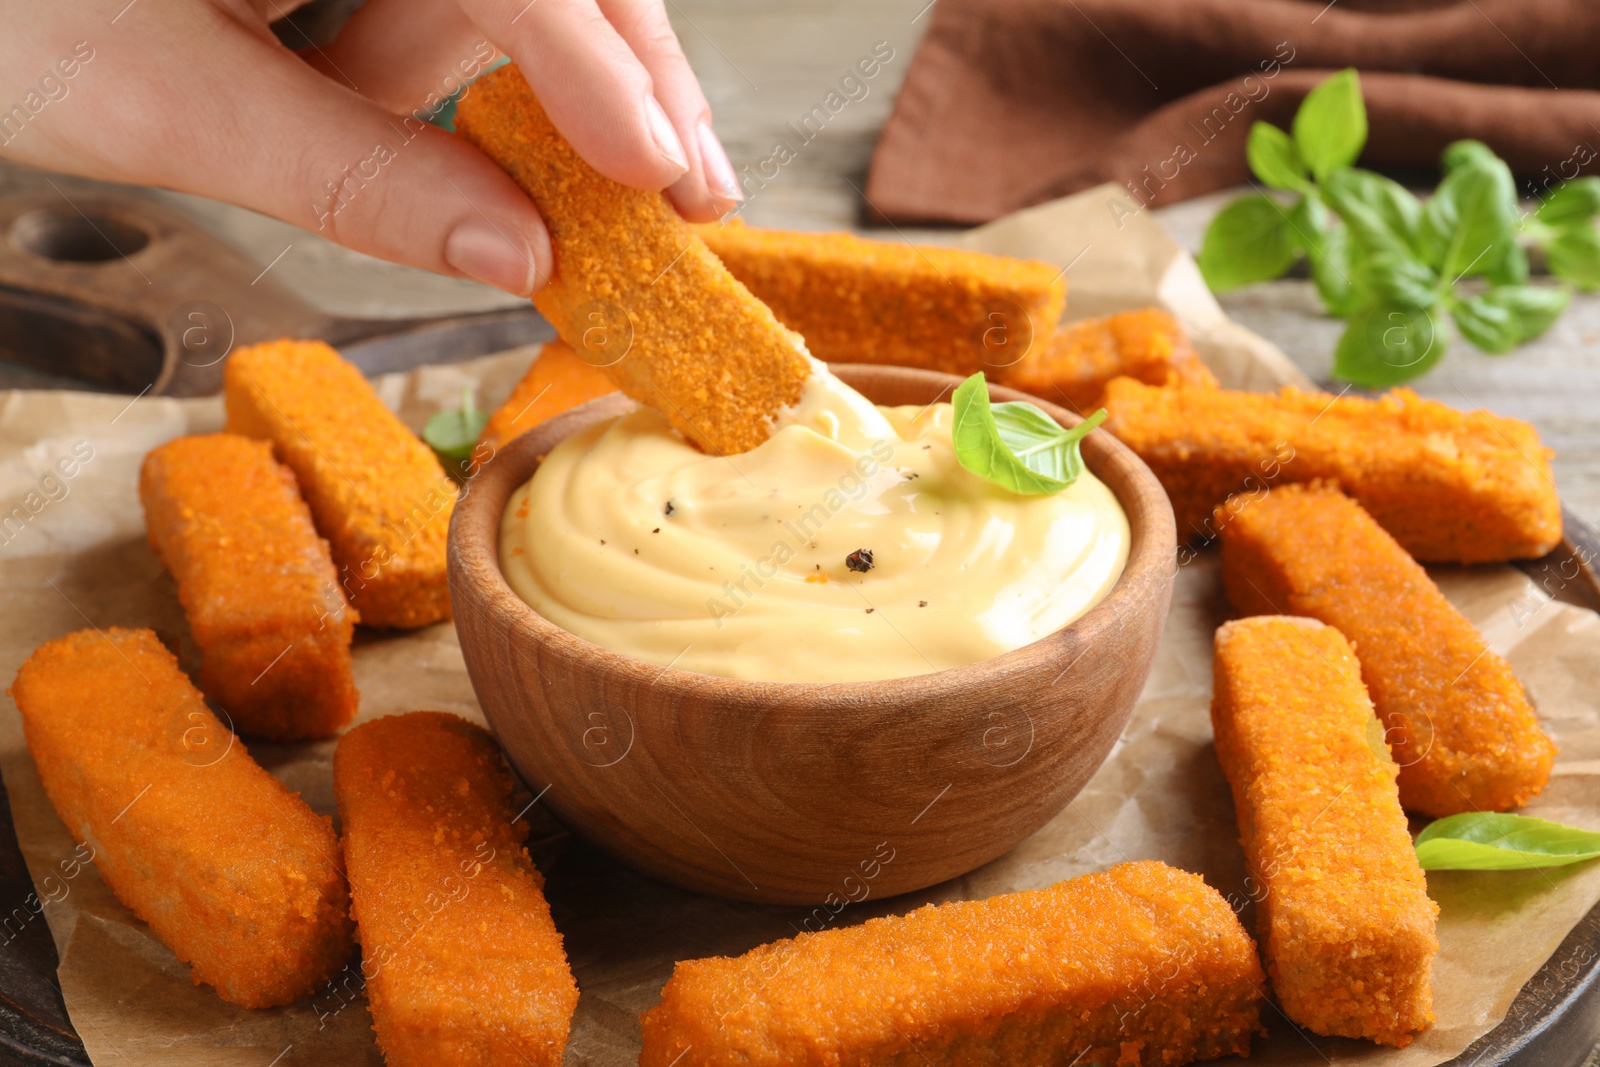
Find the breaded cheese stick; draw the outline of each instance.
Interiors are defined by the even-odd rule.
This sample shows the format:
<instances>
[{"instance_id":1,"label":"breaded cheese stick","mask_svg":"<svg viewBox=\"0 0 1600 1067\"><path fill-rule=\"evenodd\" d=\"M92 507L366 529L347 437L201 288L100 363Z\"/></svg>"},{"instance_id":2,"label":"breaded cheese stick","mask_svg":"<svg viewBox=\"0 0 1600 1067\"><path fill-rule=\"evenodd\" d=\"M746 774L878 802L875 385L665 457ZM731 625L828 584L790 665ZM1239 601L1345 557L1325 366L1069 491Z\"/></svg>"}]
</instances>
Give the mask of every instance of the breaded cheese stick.
<instances>
[{"instance_id":1,"label":"breaded cheese stick","mask_svg":"<svg viewBox=\"0 0 1600 1067\"><path fill-rule=\"evenodd\" d=\"M446 541L457 490L429 448L383 404L359 370L321 341L282 341L245 347L231 354L223 370L228 432L270 440L279 459L293 470L319 530L330 544L342 586L367 626L413 629L451 617L446 566Z\"/></svg>"},{"instance_id":2,"label":"breaded cheese stick","mask_svg":"<svg viewBox=\"0 0 1600 1067\"><path fill-rule=\"evenodd\" d=\"M1328 485L1283 485L1257 500L1231 503L1231 517L1222 528L1222 572L1229 599L1244 614L1283 613L1308 616L1338 629L1354 645L1364 680L1400 769L1399 792L1404 808L1434 816L1479 810L1501 811L1520 806L1539 794L1548 779L1556 752L1507 662L1488 648L1482 636L1445 597L1419 564L1354 501Z\"/></svg>"},{"instance_id":3,"label":"breaded cheese stick","mask_svg":"<svg viewBox=\"0 0 1600 1067\"><path fill-rule=\"evenodd\" d=\"M1247 864L1260 890L1257 929L1277 998L1289 1018L1319 1034L1363 1038L1402 1048L1432 1022L1431 966L1439 948L1435 930L1438 907L1429 897L1397 793L1397 773L1350 646L1338 631L1312 619L1274 615L1229 622L1216 631L1212 717L1218 757L1231 786Z\"/></svg>"},{"instance_id":4,"label":"breaded cheese stick","mask_svg":"<svg viewBox=\"0 0 1600 1067\"><path fill-rule=\"evenodd\" d=\"M369 1002L379 1043L389 1067L555 1067L560 1063L579 994L542 891L543 881L522 844L528 829L512 806L513 783L488 732L455 716L431 711L382 718L360 725L342 739L334 757L334 778Z\"/></svg>"},{"instance_id":5,"label":"breaded cheese stick","mask_svg":"<svg viewBox=\"0 0 1600 1067\"><path fill-rule=\"evenodd\" d=\"M1171 496L1181 538L1215 536L1211 510L1230 495L1286 482L1334 481L1358 501L1417 559L1432 562L1493 562L1544 555L1560 541L1562 522L1549 462L1551 454L1529 424L1482 411L1463 413L1400 388L1379 399L1339 397L1287 388L1277 395L1191 387L1159 388L1126 378L1109 383L1102 402L1110 415L1104 427L1133 449L1151 468Z\"/></svg>"},{"instance_id":6,"label":"breaded cheese stick","mask_svg":"<svg viewBox=\"0 0 1600 1067\"><path fill-rule=\"evenodd\" d=\"M963 375L1010 365L1042 347L1053 332L1064 308L1066 290L1063 272L1051 264L944 247L873 240L842 232L808 233L753 228L736 219L694 227L710 249L745 286L787 326L803 335L811 354L824 361L903 365Z\"/></svg>"},{"instance_id":7,"label":"breaded cheese stick","mask_svg":"<svg viewBox=\"0 0 1600 1067\"><path fill-rule=\"evenodd\" d=\"M555 257L555 274L532 299L540 311L574 349L588 347L615 386L639 402L657 408L689 440L712 455L747 451L766 439L776 416L799 401L812 367L802 341L729 273L659 192L629 188L598 174L555 129L516 66L509 64L478 80L461 102L455 124L462 135L500 165L533 200L548 226Z\"/></svg>"},{"instance_id":8,"label":"breaded cheese stick","mask_svg":"<svg viewBox=\"0 0 1600 1067\"><path fill-rule=\"evenodd\" d=\"M1181 324L1166 311L1153 307L1064 324L1044 345L1017 364L1000 372L1001 383L1055 402L1065 401L1074 409L1086 415L1099 407L1105 387L1114 377L1127 376L1152 385L1184 384L1215 389L1217 380L1199 358Z\"/></svg>"},{"instance_id":9,"label":"breaded cheese stick","mask_svg":"<svg viewBox=\"0 0 1600 1067\"><path fill-rule=\"evenodd\" d=\"M25 736L46 793L73 837L88 843L107 886L192 970L193 980L213 985L224 1000L250 1009L284 1005L310 993L346 962L352 951L349 900L337 841L328 820L319 816L254 761L226 727L217 720L170 653L150 630L79 631L43 645L23 664L10 691L22 715Z\"/></svg>"},{"instance_id":10,"label":"breaded cheese stick","mask_svg":"<svg viewBox=\"0 0 1600 1067\"><path fill-rule=\"evenodd\" d=\"M149 452L141 469L140 491L150 543L176 581L179 598L203 657L198 680L203 691L227 711L239 732L280 742L330 736L352 719L359 699L350 671L350 647L356 615L344 597L326 542L319 537L291 472L274 460L269 443L230 434L210 434L178 438Z\"/></svg>"},{"instance_id":11,"label":"breaded cheese stick","mask_svg":"<svg viewBox=\"0 0 1600 1067\"><path fill-rule=\"evenodd\" d=\"M643 1014L641 1067L786 1067L793 1064L848 1064L854 1067L975 1064L1178 1064L1246 1052L1258 1022L1264 980L1253 943L1226 901L1199 877L1150 860L1072 879L1044 889L921 908L904 916L872 919L859 926L808 934L759 947L740 957L679 961L658 1005Z\"/></svg>"},{"instance_id":12,"label":"breaded cheese stick","mask_svg":"<svg viewBox=\"0 0 1600 1067\"><path fill-rule=\"evenodd\" d=\"M506 401L489 418L479 439L497 450L539 424L583 403L614 391L615 387L602 371L582 358L565 341L557 340L545 345Z\"/></svg>"}]
</instances>

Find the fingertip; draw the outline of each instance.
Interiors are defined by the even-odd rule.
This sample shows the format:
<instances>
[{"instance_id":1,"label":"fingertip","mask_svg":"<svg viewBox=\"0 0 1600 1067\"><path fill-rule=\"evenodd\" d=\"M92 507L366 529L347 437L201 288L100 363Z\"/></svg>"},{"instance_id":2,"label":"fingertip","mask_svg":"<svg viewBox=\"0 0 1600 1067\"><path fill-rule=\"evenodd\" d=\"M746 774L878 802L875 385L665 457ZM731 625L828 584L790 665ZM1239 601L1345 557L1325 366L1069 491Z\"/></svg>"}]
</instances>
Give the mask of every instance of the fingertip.
<instances>
[{"instance_id":1,"label":"fingertip","mask_svg":"<svg viewBox=\"0 0 1600 1067\"><path fill-rule=\"evenodd\" d=\"M555 265L553 247L549 232L542 219L536 217L536 224L528 235L533 251L534 275L532 288L529 295L537 292L550 282L554 275Z\"/></svg>"},{"instance_id":2,"label":"fingertip","mask_svg":"<svg viewBox=\"0 0 1600 1067\"><path fill-rule=\"evenodd\" d=\"M652 92L645 92L643 105L645 124L663 161L675 171L669 180L668 184L677 180L690 170L689 160L683 144L672 124L671 120Z\"/></svg>"},{"instance_id":3,"label":"fingertip","mask_svg":"<svg viewBox=\"0 0 1600 1067\"><path fill-rule=\"evenodd\" d=\"M687 174L669 190L669 196L681 214L690 222L707 222L716 220L739 206L744 198L736 173L720 141L715 135L708 117L702 117L696 125L696 144L701 164L696 173Z\"/></svg>"},{"instance_id":4,"label":"fingertip","mask_svg":"<svg viewBox=\"0 0 1600 1067\"><path fill-rule=\"evenodd\" d=\"M442 257L450 268L462 275L522 297L529 297L548 282L553 272L553 256L548 230L539 217L495 220L481 214L462 219L447 235Z\"/></svg>"},{"instance_id":5,"label":"fingertip","mask_svg":"<svg viewBox=\"0 0 1600 1067\"><path fill-rule=\"evenodd\" d=\"M702 118L698 125L698 138L702 161L702 167L708 189L712 195L733 205L742 202L744 198L735 170L725 150L713 129L709 118Z\"/></svg>"}]
</instances>

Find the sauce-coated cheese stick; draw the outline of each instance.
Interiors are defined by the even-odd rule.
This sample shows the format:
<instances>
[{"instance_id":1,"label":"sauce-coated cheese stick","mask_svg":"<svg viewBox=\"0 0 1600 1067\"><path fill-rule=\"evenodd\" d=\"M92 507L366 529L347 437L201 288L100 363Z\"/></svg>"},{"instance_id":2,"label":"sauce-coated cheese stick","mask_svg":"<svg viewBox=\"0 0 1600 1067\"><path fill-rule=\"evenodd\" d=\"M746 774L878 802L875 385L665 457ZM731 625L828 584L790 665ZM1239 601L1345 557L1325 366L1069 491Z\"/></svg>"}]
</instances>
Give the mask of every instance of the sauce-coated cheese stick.
<instances>
[{"instance_id":1,"label":"sauce-coated cheese stick","mask_svg":"<svg viewBox=\"0 0 1600 1067\"><path fill-rule=\"evenodd\" d=\"M251 1008L284 1005L312 992L346 961L352 950L348 895L337 841L329 823L256 763L209 708L152 631L113 629L76 632L41 646L23 665L10 691L21 711L25 735L46 793L73 837L89 843L106 884L191 970L196 982L209 983L228 1002Z\"/></svg>"},{"instance_id":2,"label":"sauce-coated cheese stick","mask_svg":"<svg viewBox=\"0 0 1600 1067\"><path fill-rule=\"evenodd\" d=\"M1426 878L1417 859L1396 788L1396 770L1349 644L1337 630L1311 619L1271 615L1230 622L1216 632L1212 715L1218 756L1231 785L1246 859L1260 892L1257 927L1277 998L1290 1019L1320 1034L1365 1038L1402 1047L1432 1022L1431 966L1438 949L1435 927L1438 907L1427 895Z\"/></svg>"},{"instance_id":3,"label":"sauce-coated cheese stick","mask_svg":"<svg viewBox=\"0 0 1600 1067\"><path fill-rule=\"evenodd\" d=\"M1377 714L1400 766L1399 791L1404 807L1438 817L1473 810L1502 811L1522 805L1539 794L1548 779L1556 752L1507 662L1489 649L1482 635L1452 605L1425 572L1359 504L1328 485L1282 485L1258 500L1231 500L1222 533L1222 575L1230 601L1243 613L1308 615L1338 629L1352 643Z\"/></svg>"},{"instance_id":4,"label":"sauce-coated cheese stick","mask_svg":"<svg viewBox=\"0 0 1600 1067\"><path fill-rule=\"evenodd\" d=\"M597 173L556 130L516 66L507 65L478 80L461 102L456 123L462 135L500 165L535 202L549 229L555 260L554 276L534 296L534 304L573 348L591 352L615 385L636 400L661 410L677 430L707 453L728 454L746 451L765 440L779 414L799 403L812 366L802 341L732 276L659 192L629 188Z\"/></svg>"},{"instance_id":5,"label":"sauce-coated cheese stick","mask_svg":"<svg viewBox=\"0 0 1600 1067\"><path fill-rule=\"evenodd\" d=\"M543 881L522 845L527 830L512 805L512 780L491 737L482 729L448 713L417 712L365 722L342 739L335 755L334 776L369 1001L380 1046L390 1067L551 1067L560 1065L578 992L543 894Z\"/></svg>"},{"instance_id":6,"label":"sauce-coated cheese stick","mask_svg":"<svg viewBox=\"0 0 1600 1067\"><path fill-rule=\"evenodd\" d=\"M359 699L350 672L350 646L356 617L345 598L325 541L319 537L291 472L274 460L270 444L228 433L181 437L149 452L141 470L140 490L150 542L177 583L179 598L204 657L198 679L201 688L227 711L239 732L280 741L326 737L344 726L354 714Z\"/></svg>"},{"instance_id":7,"label":"sauce-coated cheese stick","mask_svg":"<svg viewBox=\"0 0 1600 1067\"><path fill-rule=\"evenodd\" d=\"M858 926L802 935L754 949L742 956L679 962L659 1004L643 1014L641 1067L786 1067L793 1064L848 1064L852 1067L981 1064L1182 1064L1247 1051L1258 1022L1264 980L1253 944L1228 903L1199 877L1153 861L1129 863L1042 889L918 909L904 916L873 919Z\"/></svg>"}]
</instances>

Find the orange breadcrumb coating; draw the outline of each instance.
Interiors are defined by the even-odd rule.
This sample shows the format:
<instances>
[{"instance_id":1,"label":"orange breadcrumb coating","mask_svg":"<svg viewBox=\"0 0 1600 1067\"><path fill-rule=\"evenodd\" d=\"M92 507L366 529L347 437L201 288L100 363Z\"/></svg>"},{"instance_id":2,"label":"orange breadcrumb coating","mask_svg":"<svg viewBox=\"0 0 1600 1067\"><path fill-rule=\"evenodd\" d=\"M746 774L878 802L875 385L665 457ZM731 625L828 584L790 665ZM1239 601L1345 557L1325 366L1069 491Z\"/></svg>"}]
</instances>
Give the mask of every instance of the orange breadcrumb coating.
<instances>
[{"instance_id":1,"label":"orange breadcrumb coating","mask_svg":"<svg viewBox=\"0 0 1600 1067\"><path fill-rule=\"evenodd\" d=\"M1319 1034L1366 1038L1401 1048L1432 1023L1431 966L1439 948L1435 932L1438 906L1430 899L1395 786L1398 769L1390 756L1350 646L1339 632L1312 619L1266 616L1224 624L1216 633L1212 716L1218 756L1232 788L1244 852L1258 895L1258 931L1277 998L1289 1018Z\"/></svg>"},{"instance_id":2,"label":"orange breadcrumb coating","mask_svg":"<svg viewBox=\"0 0 1600 1067\"><path fill-rule=\"evenodd\" d=\"M242 744L213 715L170 653L149 629L76 632L39 647L23 665L10 691L21 713L25 736L46 793L71 834L89 846L106 884L192 971L193 980L213 985L224 1000L248 1009L284 1005L310 993L351 956L348 892L332 827L251 758Z\"/></svg>"},{"instance_id":3,"label":"orange breadcrumb coating","mask_svg":"<svg viewBox=\"0 0 1600 1067\"><path fill-rule=\"evenodd\" d=\"M784 326L732 276L659 192L626 187L597 173L554 128L515 64L505 66L478 80L461 102L456 121L459 132L501 166L535 202L549 229L556 264L553 278L533 296L535 305L572 347L592 353L615 385L637 401L658 408L685 437L708 453L727 454L750 450L768 437L774 417L798 401L811 370L802 339Z\"/></svg>"},{"instance_id":4,"label":"orange breadcrumb coating","mask_svg":"<svg viewBox=\"0 0 1600 1067\"><path fill-rule=\"evenodd\" d=\"M1331 479L1354 497L1414 556L1424 561L1474 563L1540 557L1560 542L1562 521L1547 450L1527 423L1481 411L1464 413L1401 388L1375 400L1285 389L1276 395L1191 387L1159 388L1121 377L1109 384L1102 402L1110 415L1104 427L1130 447L1151 467L1171 497L1181 536L1215 536L1211 510L1234 492L1258 493L1276 483Z\"/></svg>"},{"instance_id":5,"label":"orange breadcrumb coating","mask_svg":"<svg viewBox=\"0 0 1600 1067\"><path fill-rule=\"evenodd\" d=\"M576 351L563 341L558 340L546 344L507 400L491 415L479 439L497 449L541 423L585 402L613 392L615 388L602 371L580 358Z\"/></svg>"},{"instance_id":6,"label":"orange breadcrumb coating","mask_svg":"<svg viewBox=\"0 0 1600 1067\"><path fill-rule=\"evenodd\" d=\"M418 712L365 722L342 739L335 754L334 777L370 1009L388 1067L554 1067L560 1063L579 994L542 891L543 881L522 845L528 828L512 807L513 782L488 732L453 715Z\"/></svg>"},{"instance_id":7,"label":"orange breadcrumb coating","mask_svg":"<svg viewBox=\"0 0 1600 1067\"><path fill-rule=\"evenodd\" d=\"M1061 270L1051 264L936 246L872 240L845 233L803 233L753 228L736 219L694 227L710 249L753 294L770 307L781 322L803 335L811 354L824 361L903 365L963 375L1010 365L1043 346L1061 316L1067 291Z\"/></svg>"},{"instance_id":8,"label":"orange breadcrumb coating","mask_svg":"<svg viewBox=\"0 0 1600 1067\"><path fill-rule=\"evenodd\" d=\"M1153 307L1065 324L1042 348L1000 374L1001 383L1055 402L1065 401L1070 408L1086 414L1098 408L1106 386L1114 377L1127 376L1152 385L1184 384L1215 389L1217 380L1199 358L1180 323L1166 311Z\"/></svg>"},{"instance_id":9,"label":"orange breadcrumb coating","mask_svg":"<svg viewBox=\"0 0 1600 1067\"><path fill-rule=\"evenodd\" d=\"M1144 860L1036 890L921 908L904 916L872 919L859 926L805 934L757 948L740 957L680 961L657 1006L643 1014L641 1067L788 1067L799 1064L868 1067L974 1064L1175 1065L1247 1051L1258 1024L1263 978L1254 945L1226 901L1198 876Z\"/></svg>"},{"instance_id":10,"label":"orange breadcrumb coating","mask_svg":"<svg viewBox=\"0 0 1600 1067\"><path fill-rule=\"evenodd\" d=\"M204 655L198 682L205 693L225 709L240 732L279 741L326 737L343 727L355 713L359 698L350 672L350 647L356 615L344 599L326 542L317 535L308 507L300 497L293 474L274 460L269 443L229 434L181 437L148 453L141 471L140 490L150 544L173 576L192 632Z\"/></svg>"},{"instance_id":11,"label":"orange breadcrumb coating","mask_svg":"<svg viewBox=\"0 0 1600 1067\"><path fill-rule=\"evenodd\" d=\"M246 347L232 354L224 366L224 386L229 432L270 440L279 459L293 470L320 531L329 541L344 589L367 626L415 628L451 617L446 567L446 539L457 490L431 451L381 401L359 371L323 342L285 340Z\"/></svg>"},{"instance_id":12,"label":"orange breadcrumb coating","mask_svg":"<svg viewBox=\"0 0 1600 1067\"><path fill-rule=\"evenodd\" d=\"M1400 767L1399 790L1404 808L1436 816L1479 810L1507 810L1527 803L1545 787L1556 753L1507 662L1488 648L1482 636L1447 600L1420 565L1354 501L1326 484L1285 485L1252 502L1230 501L1233 514L1222 531L1222 570L1228 597L1245 614L1280 613L1309 616L1336 628L1353 643L1367 688Z\"/></svg>"}]
</instances>

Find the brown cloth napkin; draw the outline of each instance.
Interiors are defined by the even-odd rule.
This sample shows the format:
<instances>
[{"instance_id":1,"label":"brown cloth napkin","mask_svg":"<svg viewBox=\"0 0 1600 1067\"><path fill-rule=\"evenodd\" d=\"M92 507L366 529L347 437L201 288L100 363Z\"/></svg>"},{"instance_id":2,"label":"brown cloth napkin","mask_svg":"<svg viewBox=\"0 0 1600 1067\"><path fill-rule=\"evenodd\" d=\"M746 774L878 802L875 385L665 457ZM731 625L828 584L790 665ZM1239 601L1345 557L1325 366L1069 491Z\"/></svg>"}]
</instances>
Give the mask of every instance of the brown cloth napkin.
<instances>
[{"instance_id":1,"label":"brown cloth napkin","mask_svg":"<svg viewBox=\"0 0 1600 1067\"><path fill-rule=\"evenodd\" d=\"M901 222L976 223L1110 180L1123 184L1144 204L1166 204L1244 182L1246 132L1259 119L1287 128L1304 94L1333 71L1352 65L1360 69L1371 132L1361 163L1379 167L1435 167L1442 148L1460 137L1479 137L1506 159L1519 176L1540 188L1600 168L1600 47L1600 3L1595 0L981 0L936 0L928 29L876 149L865 195L874 214Z\"/></svg>"}]
</instances>

